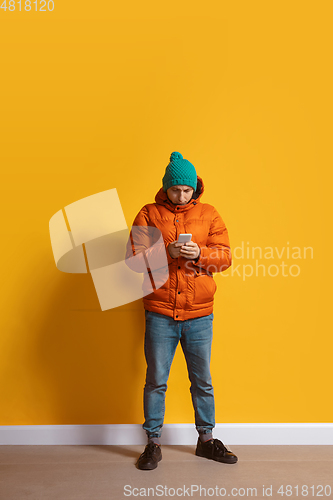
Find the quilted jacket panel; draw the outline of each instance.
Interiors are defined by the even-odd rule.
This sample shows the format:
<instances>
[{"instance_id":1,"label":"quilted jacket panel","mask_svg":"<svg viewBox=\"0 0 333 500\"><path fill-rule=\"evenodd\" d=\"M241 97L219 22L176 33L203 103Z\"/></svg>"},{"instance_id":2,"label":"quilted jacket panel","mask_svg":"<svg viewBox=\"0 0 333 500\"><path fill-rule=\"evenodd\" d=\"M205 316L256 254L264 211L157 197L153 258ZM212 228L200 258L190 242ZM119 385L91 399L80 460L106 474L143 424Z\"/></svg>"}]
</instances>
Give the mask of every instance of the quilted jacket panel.
<instances>
[{"instance_id":1,"label":"quilted jacket panel","mask_svg":"<svg viewBox=\"0 0 333 500\"><path fill-rule=\"evenodd\" d=\"M212 273L222 272L231 266L232 260L228 231L221 217L215 208L211 205L200 201L204 191L204 186L202 178L198 176L198 186L190 201L185 205L174 205L168 198L162 187L155 196L155 203L145 204L134 219L133 226L148 226L156 228L162 233L163 241L160 247L156 246L152 250L155 254L166 251L167 268L154 269L152 281L149 266L143 284L143 291L154 288L153 292L143 297L144 308L171 317L176 320L185 320L208 315L213 312L214 297L217 287ZM126 261L127 265L137 272L143 272L143 268L151 258L149 254L151 245L144 228L141 235L139 228L132 228L126 250L126 259L143 252L143 259ZM176 241L180 233L192 233L192 241L196 242L200 248L200 255L197 261L183 257L173 258L169 255L168 246L171 242ZM163 285L155 289L155 284L158 280L159 274L161 278L160 282L166 281Z\"/></svg>"}]
</instances>

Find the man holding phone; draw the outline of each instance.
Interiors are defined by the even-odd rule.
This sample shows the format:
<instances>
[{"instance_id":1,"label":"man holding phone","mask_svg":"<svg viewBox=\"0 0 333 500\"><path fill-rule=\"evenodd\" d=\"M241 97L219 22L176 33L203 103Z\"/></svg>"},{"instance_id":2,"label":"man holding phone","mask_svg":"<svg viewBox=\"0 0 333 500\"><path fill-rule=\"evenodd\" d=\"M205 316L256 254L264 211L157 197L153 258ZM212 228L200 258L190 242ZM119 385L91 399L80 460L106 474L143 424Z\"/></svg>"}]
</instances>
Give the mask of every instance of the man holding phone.
<instances>
[{"instance_id":1,"label":"man holding phone","mask_svg":"<svg viewBox=\"0 0 333 500\"><path fill-rule=\"evenodd\" d=\"M212 273L221 272L230 267L232 260L228 232L220 215L212 205L200 202L205 188L202 178L198 176L193 165L178 152L172 152L162 182L162 186L155 197L155 203L147 204L141 209L133 222L133 226L150 226L158 228L162 233L167 255L169 277L167 281L152 293L143 297L146 323L145 338L145 354L147 365L146 381L144 389L144 409L145 421L143 425L148 438L148 443L137 462L137 467L142 470L154 470L162 458L160 439L164 419L165 403L165 396L170 369L178 343L180 342L186 361L191 385L190 389L195 416L195 424L199 435L195 455L230 464L237 462L237 458L219 439L213 439L212 432L215 425L215 403L210 371L214 295L217 289ZM127 247L126 258L137 253L140 243L131 232Z\"/></svg>"}]
</instances>

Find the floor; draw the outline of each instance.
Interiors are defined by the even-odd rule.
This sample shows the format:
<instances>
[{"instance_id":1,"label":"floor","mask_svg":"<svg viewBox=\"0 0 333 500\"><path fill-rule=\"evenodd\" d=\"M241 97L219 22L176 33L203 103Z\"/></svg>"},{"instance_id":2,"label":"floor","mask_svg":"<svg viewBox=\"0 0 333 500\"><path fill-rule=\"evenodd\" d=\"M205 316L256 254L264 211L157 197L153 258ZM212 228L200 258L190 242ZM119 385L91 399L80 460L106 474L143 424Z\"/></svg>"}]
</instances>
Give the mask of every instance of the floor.
<instances>
[{"instance_id":1,"label":"floor","mask_svg":"<svg viewBox=\"0 0 333 500\"><path fill-rule=\"evenodd\" d=\"M219 463L195 456L195 446L162 446L163 460L159 463L158 468L152 471L141 471L135 468L136 459L143 450L143 446L47 446L0 446L0 500L19 500L23 499L44 500L102 500L132 498L137 497L214 498L229 497L233 498L266 497L275 499L303 497L333 498L333 446L228 446L239 458L238 463L233 465Z\"/></svg>"}]
</instances>

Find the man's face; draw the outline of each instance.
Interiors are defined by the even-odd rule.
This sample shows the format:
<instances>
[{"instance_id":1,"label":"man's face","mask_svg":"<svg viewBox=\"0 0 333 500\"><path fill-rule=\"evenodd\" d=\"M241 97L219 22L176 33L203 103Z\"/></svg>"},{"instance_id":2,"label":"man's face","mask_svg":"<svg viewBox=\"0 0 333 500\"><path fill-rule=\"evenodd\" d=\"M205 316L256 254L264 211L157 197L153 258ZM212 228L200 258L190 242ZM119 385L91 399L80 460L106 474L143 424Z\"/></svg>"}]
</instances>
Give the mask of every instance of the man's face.
<instances>
[{"instance_id":1,"label":"man's face","mask_svg":"<svg viewBox=\"0 0 333 500\"><path fill-rule=\"evenodd\" d=\"M183 205L187 204L190 200L192 196L194 190L192 187L188 186L179 185L175 185L167 189L167 195L171 202L176 205Z\"/></svg>"}]
</instances>

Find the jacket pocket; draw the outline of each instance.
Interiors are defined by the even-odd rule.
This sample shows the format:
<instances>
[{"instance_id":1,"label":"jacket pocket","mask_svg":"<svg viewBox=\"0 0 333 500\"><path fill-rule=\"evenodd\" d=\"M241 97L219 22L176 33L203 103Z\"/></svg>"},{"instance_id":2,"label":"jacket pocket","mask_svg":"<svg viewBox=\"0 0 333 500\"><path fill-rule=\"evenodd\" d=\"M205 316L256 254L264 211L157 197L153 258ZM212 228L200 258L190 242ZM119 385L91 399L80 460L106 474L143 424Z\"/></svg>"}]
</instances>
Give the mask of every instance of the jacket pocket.
<instances>
[{"instance_id":1,"label":"jacket pocket","mask_svg":"<svg viewBox=\"0 0 333 500\"><path fill-rule=\"evenodd\" d=\"M194 280L194 295L193 304L204 304L212 301L217 288L216 282L215 282L214 278L206 274L200 274L196 273Z\"/></svg>"}]
</instances>

